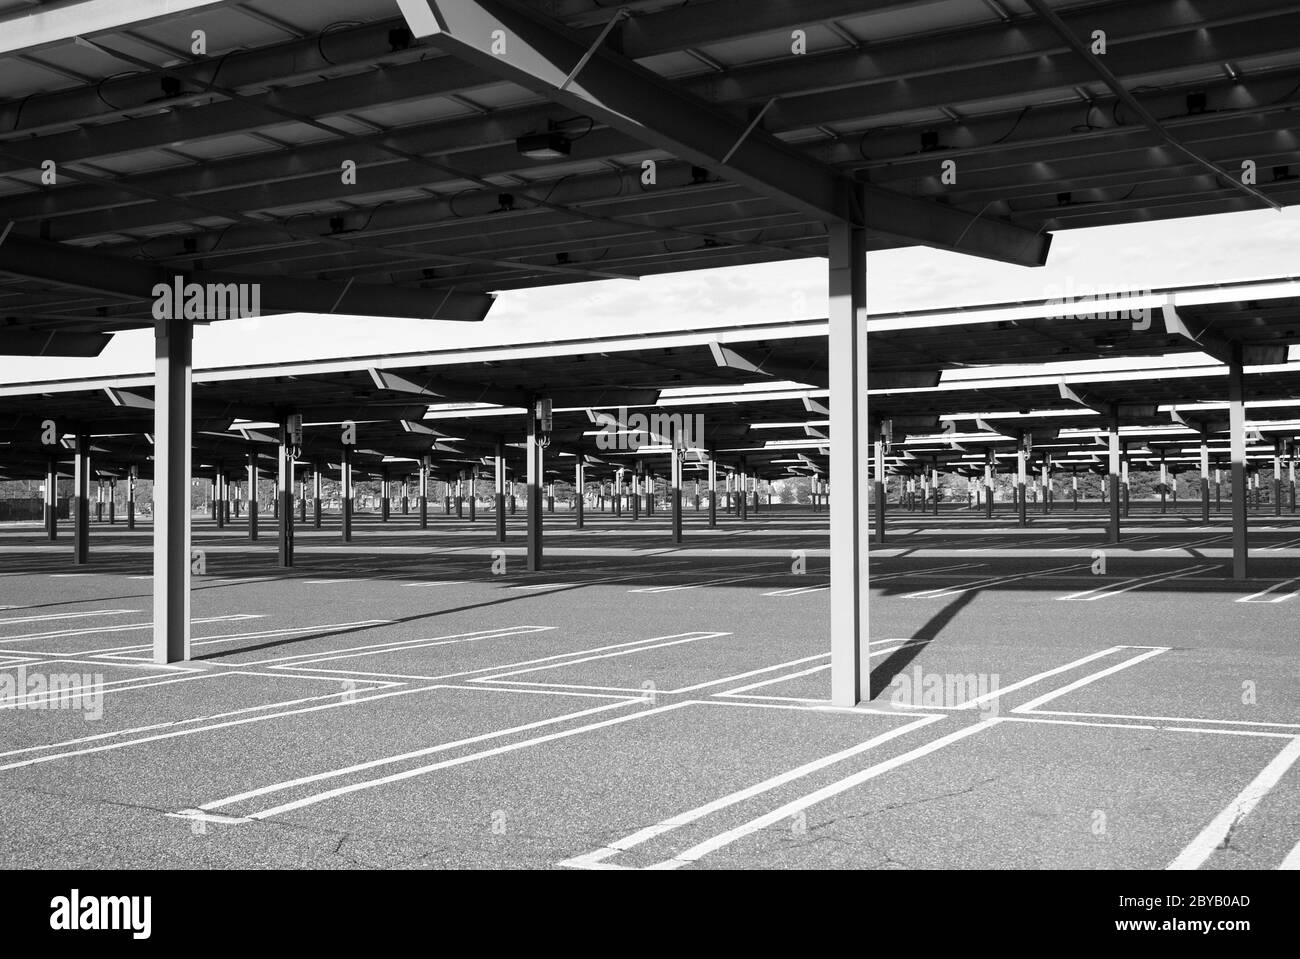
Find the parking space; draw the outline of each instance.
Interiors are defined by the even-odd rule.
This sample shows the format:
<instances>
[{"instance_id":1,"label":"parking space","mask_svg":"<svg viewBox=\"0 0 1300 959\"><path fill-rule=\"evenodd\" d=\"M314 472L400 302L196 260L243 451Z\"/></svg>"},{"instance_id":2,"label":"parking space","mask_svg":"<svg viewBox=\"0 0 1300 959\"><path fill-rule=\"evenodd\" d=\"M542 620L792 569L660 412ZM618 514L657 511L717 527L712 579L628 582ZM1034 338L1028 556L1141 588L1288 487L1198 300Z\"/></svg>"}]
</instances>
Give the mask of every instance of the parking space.
<instances>
[{"instance_id":1,"label":"parking space","mask_svg":"<svg viewBox=\"0 0 1300 959\"><path fill-rule=\"evenodd\" d=\"M492 572L494 546L467 521L421 532L409 521L359 523L357 541L345 548L323 534L302 539L297 569L279 570L268 547L213 536L209 575L195 578L192 663L162 668L151 663L147 558L120 532L104 534L124 550L71 579L63 550L9 530L0 544L6 610L0 610L0 669L16 692L1 709L0 792L7 813L7 866L32 854L35 831L59 822L74 842L87 822L115 829L114 860L123 864L528 866L585 869L772 867L1281 867L1300 840L1295 759L1300 723L1286 600L1295 574L1285 548L1259 565L1277 576L1232 583L1218 557L1089 545L1090 528L1019 533L943 517L912 545L885 544L872 557L872 698L854 710L830 707L825 515L777 513L711 531L695 528L682 548L652 547L656 527L605 517L590 531L554 530L558 548L542 573ZM61 864L89 863L104 847L102 837L54 857ZM618 546L603 535L621 523L645 543ZM1203 529L1159 533L1196 542ZM1079 538L1079 557L1054 551ZM902 539L909 518L890 517ZM199 524L198 545L216 533ZM56 797L38 809L30 796Z\"/></svg>"}]
</instances>

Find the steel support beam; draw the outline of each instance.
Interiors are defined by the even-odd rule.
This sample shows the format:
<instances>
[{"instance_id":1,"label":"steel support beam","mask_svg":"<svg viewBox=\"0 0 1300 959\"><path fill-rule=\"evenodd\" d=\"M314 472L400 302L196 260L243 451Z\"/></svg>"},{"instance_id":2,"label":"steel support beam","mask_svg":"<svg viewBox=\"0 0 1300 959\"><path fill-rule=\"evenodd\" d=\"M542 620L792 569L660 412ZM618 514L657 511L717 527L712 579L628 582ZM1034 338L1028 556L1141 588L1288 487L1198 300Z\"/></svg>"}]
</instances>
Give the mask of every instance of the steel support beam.
<instances>
[{"instance_id":1,"label":"steel support beam","mask_svg":"<svg viewBox=\"0 0 1300 959\"><path fill-rule=\"evenodd\" d=\"M830 452L830 477L836 492L836 517L830 528L831 614L831 699L837 706L853 706L871 697L868 615L868 547L871 534L865 454L871 442L866 385L868 364L866 290L866 231L841 222L830 227L829 320L830 403L836 417L835 432L840 441Z\"/></svg>"},{"instance_id":2,"label":"steel support beam","mask_svg":"<svg viewBox=\"0 0 1300 959\"><path fill-rule=\"evenodd\" d=\"M47 540L56 541L58 533L58 518L57 514L58 504L57 492L58 480L58 460L51 455L47 462L44 503L45 510L44 515Z\"/></svg>"},{"instance_id":3,"label":"steel support beam","mask_svg":"<svg viewBox=\"0 0 1300 959\"><path fill-rule=\"evenodd\" d=\"M576 110L656 148L709 169L761 195L769 196L826 223L846 222L863 194L871 201L860 212L867 218L861 226L912 242L1028 265L1045 263L1051 236L1002 221L848 180L804 152L680 90L679 86L604 46L593 49L557 28L556 21L516 3L492 0L398 0L412 33L467 62ZM507 53L494 49L500 36L506 38Z\"/></svg>"},{"instance_id":4,"label":"steel support beam","mask_svg":"<svg viewBox=\"0 0 1300 959\"><path fill-rule=\"evenodd\" d=\"M250 447L247 451L247 461L246 465L247 479L247 505L248 529L250 541L256 541L258 537L259 504L258 493L259 472L258 467L258 454L255 448Z\"/></svg>"},{"instance_id":5,"label":"steel support beam","mask_svg":"<svg viewBox=\"0 0 1300 959\"><path fill-rule=\"evenodd\" d=\"M683 540L682 507L682 458L685 453L684 449L674 448L671 452L671 487L669 493L670 497L672 542L679 545Z\"/></svg>"},{"instance_id":6,"label":"steel support beam","mask_svg":"<svg viewBox=\"0 0 1300 959\"><path fill-rule=\"evenodd\" d=\"M187 319L158 320L155 327L155 399L153 517L154 543L153 588L153 659L159 665L189 660L190 656L191 498L191 435L192 325Z\"/></svg>"},{"instance_id":7,"label":"steel support beam","mask_svg":"<svg viewBox=\"0 0 1300 959\"><path fill-rule=\"evenodd\" d=\"M584 508L585 466L580 457L575 466L575 517L576 527L581 530L584 526Z\"/></svg>"},{"instance_id":8,"label":"steel support beam","mask_svg":"<svg viewBox=\"0 0 1300 959\"><path fill-rule=\"evenodd\" d=\"M419 529L428 529L429 476L431 467L431 460L429 456L424 456L421 460L418 482L418 500Z\"/></svg>"},{"instance_id":9,"label":"steel support beam","mask_svg":"<svg viewBox=\"0 0 1300 959\"><path fill-rule=\"evenodd\" d=\"M136 489L137 467L133 466L128 467L127 482L126 507L127 511L127 530L134 530L135 526L135 499Z\"/></svg>"},{"instance_id":10,"label":"steel support beam","mask_svg":"<svg viewBox=\"0 0 1300 959\"><path fill-rule=\"evenodd\" d=\"M498 440L496 444L494 460L495 482L495 516L496 542L502 543L506 542L505 451L504 441Z\"/></svg>"},{"instance_id":11,"label":"steel support beam","mask_svg":"<svg viewBox=\"0 0 1300 959\"><path fill-rule=\"evenodd\" d=\"M120 256L95 253L85 248L10 235L0 247L0 272L99 293L111 293L152 307L154 288L159 285L171 289L180 277L184 283L215 284L250 284L259 290L259 307L264 313L289 312L347 313L408 318L479 321L486 316L494 300L488 295L373 284L295 279L268 275L196 271L183 272Z\"/></svg>"},{"instance_id":12,"label":"steel support beam","mask_svg":"<svg viewBox=\"0 0 1300 959\"><path fill-rule=\"evenodd\" d=\"M74 485L72 498L74 538L74 565L83 565L89 562L89 531L90 519L89 488L90 458L89 454L90 440L86 433L78 431L75 440L74 463Z\"/></svg>"},{"instance_id":13,"label":"steel support beam","mask_svg":"<svg viewBox=\"0 0 1300 959\"><path fill-rule=\"evenodd\" d=\"M1109 498L1108 543L1119 544L1121 535L1120 522L1120 447L1118 410L1111 408L1108 426L1108 493Z\"/></svg>"},{"instance_id":14,"label":"steel support beam","mask_svg":"<svg viewBox=\"0 0 1300 959\"><path fill-rule=\"evenodd\" d=\"M528 412L529 424L527 442L527 572L541 571L543 562L542 519L543 449L540 440L538 419L535 410L531 406Z\"/></svg>"},{"instance_id":15,"label":"steel support beam","mask_svg":"<svg viewBox=\"0 0 1300 959\"><path fill-rule=\"evenodd\" d=\"M293 492L295 457L288 426L283 424L280 429L280 441L277 452L277 482L276 511L278 542L278 562L281 567L288 568L294 566L294 539Z\"/></svg>"},{"instance_id":16,"label":"steel support beam","mask_svg":"<svg viewBox=\"0 0 1300 959\"><path fill-rule=\"evenodd\" d=\"M1244 367L1241 342L1233 341L1229 361L1228 391L1231 464L1233 579L1248 579L1249 551L1248 544L1246 423L1244 379Z\"/></svg>"},{"instance_id":17,"label":"steel support beam","mask_svg":"<svg viewBox=\"0 0 1300 959\"><path fill-rule=\"evenodd\" d=\"M352 541L353 495L352 468L352 447L344 445L342 449L340 470L341 474L341 533L342 541L346 543Z\"/></svg>"},{"instance_id":18,"label":"steel support beam","mask_svg":"<svg viewBox=\"0 0 1300 959\"><path fill-rule=\"evenodd\" d=\"M1027 508L1027 453L1023 439L1018 445L1017 452L1017 500L1018 522L1019 526L1023 527L1028 525Z\"/></svg>"}]
</instances>

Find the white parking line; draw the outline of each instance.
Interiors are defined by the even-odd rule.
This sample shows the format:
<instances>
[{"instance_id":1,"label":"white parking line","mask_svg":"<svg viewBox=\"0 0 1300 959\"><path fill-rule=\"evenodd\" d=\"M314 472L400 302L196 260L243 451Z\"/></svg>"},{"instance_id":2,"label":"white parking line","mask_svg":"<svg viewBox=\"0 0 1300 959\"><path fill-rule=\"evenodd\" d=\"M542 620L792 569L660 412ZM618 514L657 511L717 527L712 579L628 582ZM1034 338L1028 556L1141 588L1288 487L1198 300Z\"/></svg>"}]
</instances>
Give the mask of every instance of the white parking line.
<instances>
[{"instance_id":1,"label":"white parking line","mask_svg":"<svg viewBox=\"0 0 1300 959\"><path fill-rule=\"evenodd\" d=\"M1056 567L1034 572L986 578L955 587L943 587L906 594L902 598L911 599L936 599L956 595L975 589L1004 584L1069 571L1090 568L1090 564L1076 564L1068 566Z\"/></svg>"},{"instance_id":2,"label":"white parking line","mask_svg":"<svg viewBox=\"0 0 1300 959\"><path fill-rule=\"evenodd\" d=\"M1284 859L1278 867L1279 870L1300 870L1300 843L1298 843Z\"/></svg>"},{"instance_id":3,"label":"white parking line","mask_svg":"<svg viewBox=\"0 0 1300 959\"><path fill-rule=\"evenodd\" d=\"M1213 536L1199 540L1194 541L1190 543L1173 545L1167 547L1163 547L1164 550L1173 550L1190 549L1213 544L1229 540L1232 534L1224 535Z\"/></svg>"},{"instance_id":4,"label":"white parking line","mask_svg":"<svg viewBox=\"0 0 1300 959\"><path fill-rule=\"evenodd\" d=\"M942 715L919 718L856 745L802 765L645 828L596 850L559 863L559 865L576 868L600 868L599 864L604 860L642 844L675 829L819 771L829 766L853 757L914 730L942 720Z\"/></svg>"},{"instance_id":5,"label":"white parking line","mask_svg":"<svg viewBox=\"0 0 1300 959\"><path fill-rule=\"evenodd\" d=\"M84 611L33 615L0 619L0 628L10 625L22 624L34 622L86 618L102 616L110 616L141 612L140 610L126 609L111 609L107 610Z\"/></svg>"},{"instance_id":6,"label":"white parking line","mask_svg":"<svg viewBox=\"0 0 1300 959\"><path fill-rule=\"evenodd\" d=\"M153 629L154 623L151 621L146 623L119 625L90 628L53 630L36 633L29 633L3 637L0 641L8 643L41 639L66 638L93 634ZM247 620L264 617L254 614L234 614L221 616L191 619L191 625Z\"/></svg>"},{"instance_id":7,"label":"white parking line","mask_svg":"<svg viewBox=\"0 0 1300 959\"><path fill-rule=\"evenodd\" d=\"M458 748L595 714L636 704L636 699L622 699L614 702L516 726L443 743L437 745L322 772L268 785L202 804L198 809L205 812L285 790L428 756Z\"/></svg>"},{"instance_id":8,"label":"white parking line","mask_svg":"<svg viewBox=\"0 0 1300 959\"><path fill-rule=\"evenodd\" d=\"M1267 599L1263 598L1286 586L1300 582L1300 576L1279 583L1262 591L1237 599L1237 603L1279 603L1295 597L1300 590L1294 591Z\"/></svg>"},{"instance_id":9,"label":"white parking line","mask_svg":"<svg viewBox=\"0 0 1300 959\"><path fill-rule=\"evenodd\" d=\"M557 627L521 625L517 626L450 634L438 637L391 641L344 649L337 651L296 654L239 664L245 666L272 664L271 669L298 669L312 663L320 663L444 645L450 645L550 631Z\"/></svg>"},{"instance_id":10,"label":"white parking line","mask_svg":"<svg viewBox=\"0 0 1300 959\"><path fill-rule=\"evenodd\" d=\"M648 868L653 869L674 869L696 862L703 857L755 832L790 818L801 811L879 776L930 754L943 747L994 727L1001 721L999 717L992 717L953 732L900 755L893 757L781 806L761 816L697 844L665 861Z\"/></svg>"},{"instance_id":11,"label":"white parking line","mask_svg":"<svg viewBox=\"0 0 1300 959\"><path fill-rule=\"evenodd\" d=\"M1215 564L1198 564L1170 574L1157 573L1129 579L1056 598L1059 601L1082 601L1089 602L1109 598L1152 585L1181 578L1217 568Z\"/></svg>"},{"instance_id":12,"label":"white parking line","mask_svg":"<svg viewBox=\"0 0 1300 959\"><path fill-rule=\"evenodd\" d=\"M382 672L333 669L316 669L300 663L288 663L281 666L272 666L271 669L292 669L304 672L319 672L339 676L358 676L399 680L435 682L516 667L571 659L578 656L615 649L624 649L654 642L653 637L633 641L580 650L575 650L533 659L508 663L501 663L438 675L413 675ZM500 638L494 634L463 640L456 642L470 642L479 639ZM311 662L352 657L348 654L334 657L323 657L318 660L307 660ZM521 629L553 629L556 627L521 627ZM644 695L645 689L637 689L636 695ZM380 654L389 650L379 649ZM488 689L492 687L474 687Z\"/></svg>"},{"instance_id":13,"label":"white parking line","mask_svg":"<svg viewBox=\"0 0 1300 959\"><path fill-rule=\"evenodd\" d=\"M760 574L749 574L703 581L696 583L651 587L646 587L628 590L632 593L647 593L654 594L688 590L711 586L721 585L772 577L785 574L781 572Z\"/></svg>"},{"instance_id":14,"label":"white parking line","mask_svg":"<svg viewBox=\"0 0 1300 959\"><path fill-rule=\"evenodd\" d=\"M762 593L761 595L767 597L789 597L800 596L829 590L829 584L797 587Z\"/></svg>"},{"instance_id":15,"label":"white parking line","mask_svg":"<svg viewBox=\"0 0 1300 959\"><path fill-rule=\"evenodd\" d=\"M251 639L274 638L325 630L359 629L390 624L392 620L366 620L357 622L317 624L299 627L289 627L241 633L225 634L193 640L191 646L197 646ZM143 659L149 657L135 657L127 655L128 653L152 650L152 645L145 644L92 651L84 654L102 655L106 658L115 659ZM255 663L233 663L230 665L256 665L274 660L266 660Z\"/></svg>"},{"instance_id":16,"label":"white parking line","mask_svg":"<svg viewBox=\"0 0 1300 959\"><path fill-rule=\"evenodd\" d=\"M653 645L639 645L634 648L586 656L561 662L498 673L473 680L473 682L482 682L501 681L506 677L577 665L586 662L628 655L645 651L732 635L728 632L691 632L656 637L647 641Z\"/></svg>"},{"instance_id":17,"label":"white parking line","mask_svg":"<svg viewBox=\"0 0 1300 959\"><path fill-rule=\"evenodd\" d=\"M1183 717L1153 716L1133 714L1116 714L1089 712L1046 710L1035 709L1033 714L1047 716L1061 716L1176 723L1211 724L1251 727L1300 730L1300 723L1286 723L1254 721L1211 719L1199 717Z\"/></svg>"},{"instance_id":18,"label":"white parking line","mask_svg":"<svg viewBox=\"0 0 1300 959\"><path fill-rule=\"evenodd\" d=\"M1086 676L1065 686L1042 695L1013 709L1013 713L1029 713L1042 704L1050 701L1091 683L1168 651L1170 647L1146 647L1145 652L1101 671ZM1106 653L1119 649L1144 647L1115 647Z\"/></svg>"},{"instance_id":19,"label":"white parking line","mask_svg":"<svg viewBox=\"0 0 1300 959\"><path fill-rule=\"evenodd\" d=\"M953 565L921 569L917 570L907 570L883 574L870 573L869 578L872 583L887 581L898 578L902 578L915 576L919 577L944 572L984 567L987 563L965 563Z\"/></svg>"},{"instance_id":20,"label":"white parking line","mask_svg":"<svg viewBox=\"0 0 1300 959\"><path fill-rule=\"evenodd\" d=\"M263 820L301 808L355 792L374 788L437 771L493 757L544 743L562 739L692 705L690 700L683 701L641 711L635 713L521 741L419 767L376 779L367 780L304 797L294 801L249 814L246 818L250 820ZM614 708L630 704L622 701L601 708Z\"/></svg>"},{"instance_id":21,"label":"white parking line","mask_svg":"<svg viewBox=\"0 0 1300 959\"><path fill-rule=\"evenodd\" d=\"M1221 813L1210 822L1166 868L1173 870L1196 870L1207 860L1229 834L1275 786L1300 756L1300 737L1295 737Z\"/></svg>"},{"instance_id":22,"label":"white parking line","mask_svg":"<svg viewBox=\"0 0 1300 959\"><path fill-rule=\"evenodd\" d=\"M86 748L0 765L0 771L68 758L97 753L174 738L329 709L358 706L379 699L422 693L438 688L431 686L395 690L378 693L372 696L356 696L355 691L344 691L334 695L343 698L337 702L330 702L287 711L243 718L127 740L121 742ZM171 725L179 725L193 720L183 720ZM214 678L225 673L211 673Z\"/></svg>"}]
</instances>

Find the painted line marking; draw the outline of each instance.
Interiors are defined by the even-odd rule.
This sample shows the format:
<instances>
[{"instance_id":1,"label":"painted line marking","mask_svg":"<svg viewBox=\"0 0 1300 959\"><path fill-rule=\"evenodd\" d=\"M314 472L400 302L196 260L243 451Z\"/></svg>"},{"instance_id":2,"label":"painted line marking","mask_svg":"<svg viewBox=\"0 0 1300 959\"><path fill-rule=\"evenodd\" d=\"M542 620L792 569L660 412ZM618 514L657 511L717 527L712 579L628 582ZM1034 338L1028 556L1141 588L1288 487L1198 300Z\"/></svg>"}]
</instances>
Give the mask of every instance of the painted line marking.
<instances>
[{"instance_id":1,"label":"painted line marking","mask_svg":"<svg viewBox=\"0 0 1300 959\"><path fill-rule=\"evenodd\" d=\"M1276 584L1264 590L1235 600L1239 603L1279 603L1295 597L1300 590L1294 591L1268 599L1263 598L1286 586L1300 582L1300 576Z\"/></svg>"},{"instance_id":2,"label":"painted line marking","mask_svg":"<svg viewBox=\"0 0 1300 959\"><path fill-rule=\"evenodd\" d=\"M152 629L155 624L151 621L146 623L118 625L90 628L53 630L37 633L29 633L3 637L3 642L7 643L40 639L63 638L102 633L122 632ZM238 621L264 617L257 614L233 614L221 616L191 619L191 625ZM153 648L150 646L142 646L138 648Z\"/></svg>"},{"instance_id":3,"label":"painted line marking","mask_svg":"<svg viewBox=\"0 0 1300 959\"><path fill-rule=\"evenodd\" d=\"M1226 725L1300 730L1300 724L1256 721L1210 719L1197 717L1181 717L1151 716L1131 714L1116 714L1084 712L1044 710L1034 709L1034 715L1063 716L1150 721L1155 722L1217 724Z\"/></svg>"},{"instance_id":4,"label":"painted line marking","mask_svg":"<svg viewBox=\"0 0 1300 959\"><path fill-rule=\"evenodd\" d=\"M986 578L955 587L943 587L906 594L902 598L909 599L937 599L960 594L971 590L990 586L1001 585L1017 581L1086 568L1090 568L1090 564L1076 564L1068 566L1055 567L1035 572Z\"/></svg>"},{"instance_id":5,"label":"painted line marking","mask_svg":"<svg viewBox=\"0 0 1300 959\"><path fill-rule=\"evenodd\" d=\"M559 863L559 865L576 868L591 868L604 860L642 844L668 832L817 772L832 765L853 757L914 730L927 726L944 718L940 716L919 718L853 746L794 768L640 830L599 849Z\"/></svg>"},{"instance_id":6,"label":"painted line marking","mask_svg":"<svg viewBox=\"0 0 1300 959\"><path fill-rule=\"evenodd\" d=\"M1300 870L1300 843L1298 843L1277 867L1280 870Z\"/></svg>"},{"instance_id":7,"label":"painted line marking","mask_svg":"<svg viewBox=\"0 0 1300 959\"><path fill-rule=\"evenodd\" d=\"M1235 828L1276 785L1300 756L1300 737L1295 737L1284 747L1225 809L1208 824L1168 866L1168 870L1195 870L1204 864Z\"/></svg>"},{"instance_id":8,"label":"painted line marking","mask_svg":"<svg viewBox=\"0 0 1300 959\"><path fill-rule=\"evenodd\" d=\"M696 589L710 586L721 585L767 578L785 574L783 571L763 574L749 574L704 581L698 583L651 587L644 587L627 591L631 593L642 593L655 594Z\"/></svg>"},{"instance_id":9,"label":"painted line marking","mask_svg":"<svg viewBox=\"0 0 1300 959\"><path fill-rule=\"evenodd\" d=\"M1058 698L1086 685L1116 673L1153 657L1169 651L1171 647L1151 647L1145 652L1108 668L1084 677L1056 690L1051 691L1017 707L1013 708L1012 712L1019 714L1031 713L1040 705ZM1137 647L1115 647L1115 649L1132 648Z\"/></svg>"},{"instance_id":10,"label":"painted line marking","mask_svg":"<svg viewBox=\"0 0 1300 959\"><path fill-rule=\"evenodd\" d=\"M627 655L639 652L732 635L728 632L692 632L655 637L647 641L655 645L639 645L634 648L586 656L559 663L553 663L499 673L473 680L473 682L484 682L501 680L506 677L577 665L587 662Z\"/></svg>"},{"instance_id":11,"label":"painted line marking","mask_svg":"<svg viewBox=\"0 0 1300 959\"><path fill-rule=\"evenodd\" d=\"M618 701L520 725L477 735L424 748L271 784L205 803L197 808L206 812L270 794L352 774L412 760L466 746L528 731L563 722L633 705L639 701L635 699L622 699Z\"/></svg>"},{"instance_id":12,"label":"painted line marking","mask_svg":"<svg viewBox=\"0 0 1300 959\"><path fill-rule=\"evenodd\" d=\"M366 780L307 796L294 801L249 814L249 820L264 820L288 812L355 792L375 788L444 769L490 758L533 746L636 720L691 705L691 701L683 701L622 716L481 751L374 779ZM615 708L630 704L619 701L602 708Z\"/></svg>"},{"instance_id":13,"label":"painted line marking","mask_svg":"<svg viewBox=\"0 0 1300 959\"><path fill-rule=\"evenodd\" d=\"M0 619L0 628L10 625L22 624L36 622L86 618L101 616L110 616L144 612L140 610L116 609L72 612L35 615Z\"/></svg>"},{"instance_id":14,"label":"painted line marking","mask_svg":"<svg viewBox=\"0 0 1300 959\"><path fill-rule=\"evenodd\" d=\"M721 697L729 697L745 693L751 690L777 684L809 675L832 668L830 662L813 667L777 677L764 680L715 694ZM875 656L874 651L869 656Z\"/></svg>"},{"instance_id":15,"label":"painted line marking","mask_svg":"<svg viewBox=\"0 0 1300 959\"><path fill-rule=\"evenodd\" d=\"M696 862L705 856L769 826L790 818L801 811L879 776L930 754L950 744L992 728L1002 721L997 717L992 717L953 732L900 755L884 761L783 805L750 821L697 844L665 861L647 868L654 869L674 869Z\"/></svg>"},{"instance_id":16,"label":"painted line marking","mask_svg":"<svg viewBox=\"0 0 1300 959\"><path fill-rule=\"evenodd\" d=\"M557 627L521 625L517 626L450 634L438 637L393 641L330 652L319 652L292 655L239 664L245 666L270 664L271 669L305 669L306 664L319 663L419 649L442 645L450 645L551 631Z\"/></svg>"},{"instance_id":17,"label":"painted line marking","mask_svg":"<svg viewBox=\"0 0 1300 959\"><path fill-rule=\"evenodd\" d=\"M762 593L761 595L767 597L790 597L806 595L829 590L829 584L817 585L791 588Z\"/></svg>"},{"instance_id":18,"label":"painted line marking","mask_svg":"<svg viewBox=\"0 0 1300 959\"><path fill-rule=\"evenodd\" d=\"M169 739L324 710L359 705L379 699L427 692L438 687L419 687L382 692L372 696L345 698L337 702L329 702L287 711L256 716L245 717L188 729L184 729L76 750L0 765L0 771L29 766L61 759L102 752ZM348 697L348 692L344 691L324 698ZM213 672L212 677L226 674ZM168 726L195 720L184 720Z\"/></svg>"},{"instance_id":19,"label":"painted line marking","mask_svg":"<svg viewBox=\"0 0 1300 959\"><path fill-rule=\"evenodd\" d=\"M1055 598L1059 601L1080 601L1089 602L1113 597L1148 586L1193 575L1197 573L1217 568L1216 564L1198 564L1170 574L1159 573L1128 579Z\"/></svg>"},{"instance_id":20,"label":"painted line marking","mask_svg":"<svg viewBox=\"0 0 1300 959\"><path fill-rule=\"evenodd\" d=\"M322 630L335 630L367 628L391 624L392 620L367 620L358 622L321 624L299 627L289 627L241 633L225 634L192 640L191 646L196 646L250 639L274 638ZM127 653L152 650L152 644L137 645L103 649L88 652L84 655L102 655L104 658L142 660L149 657L131 657ZM259 665L260 663L232 663L229 665Z\"/></svg>"}]
</instances>

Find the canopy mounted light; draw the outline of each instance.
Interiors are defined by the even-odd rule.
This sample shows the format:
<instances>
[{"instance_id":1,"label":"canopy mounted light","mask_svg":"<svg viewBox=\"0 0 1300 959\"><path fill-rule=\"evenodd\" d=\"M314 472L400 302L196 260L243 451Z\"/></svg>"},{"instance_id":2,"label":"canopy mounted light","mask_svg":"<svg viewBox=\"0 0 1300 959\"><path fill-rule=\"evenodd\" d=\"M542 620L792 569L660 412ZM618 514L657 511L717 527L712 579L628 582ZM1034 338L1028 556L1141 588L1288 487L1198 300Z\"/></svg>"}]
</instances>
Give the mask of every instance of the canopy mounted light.
<instances>
[{"instance_id":1,"label":"canopy mounted light","mask_svg":"<svg viewBox=\"0 0 1300 959\"><path fill-rule=\"evenodd\" d=\"M517 151L526 158L542 161L562 159L569 156L571 148L571 140L561 132L553 130L545 133L524 135L516 139Z\"/></svg>"}]
</instances>

